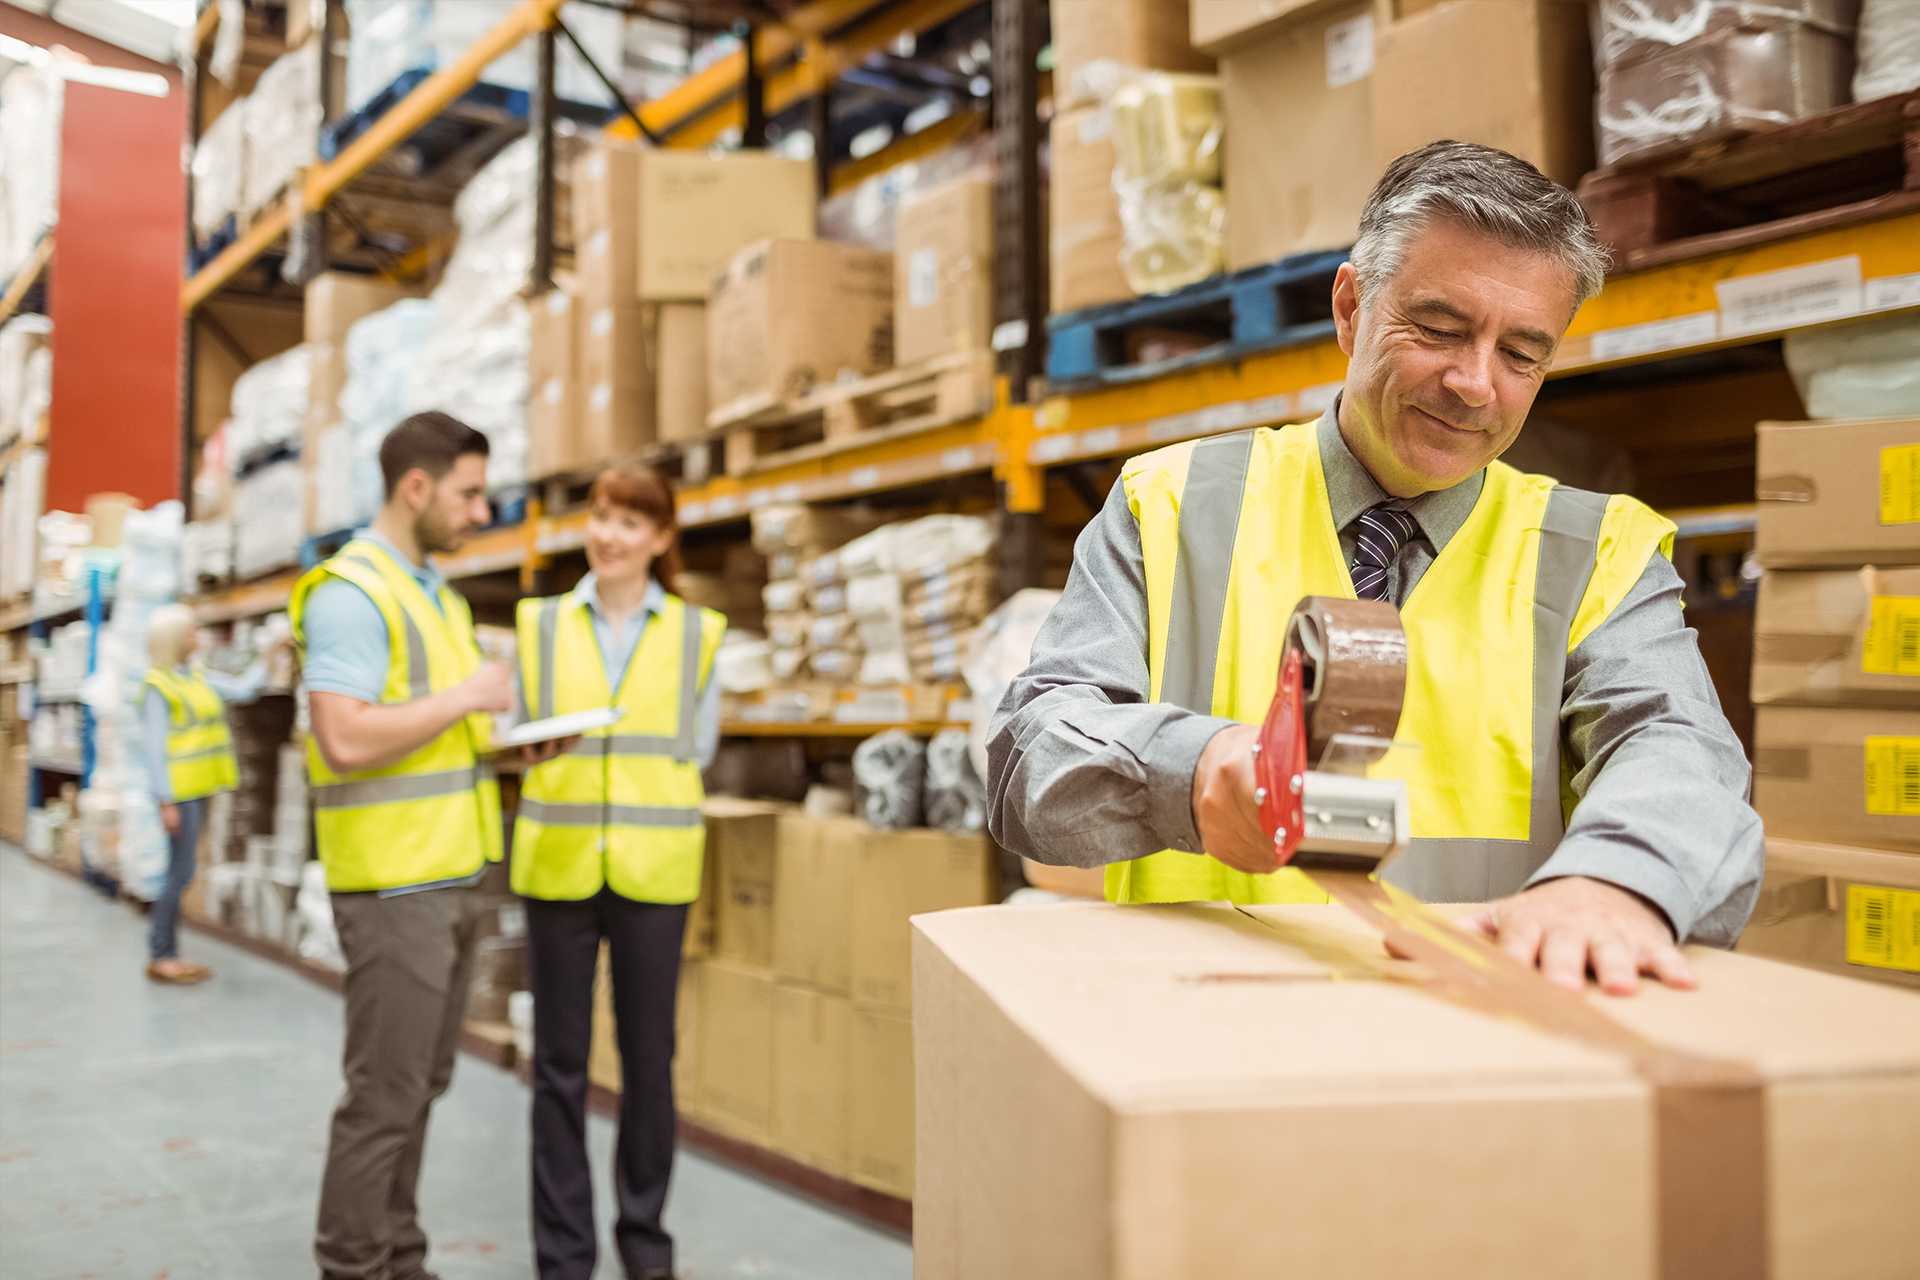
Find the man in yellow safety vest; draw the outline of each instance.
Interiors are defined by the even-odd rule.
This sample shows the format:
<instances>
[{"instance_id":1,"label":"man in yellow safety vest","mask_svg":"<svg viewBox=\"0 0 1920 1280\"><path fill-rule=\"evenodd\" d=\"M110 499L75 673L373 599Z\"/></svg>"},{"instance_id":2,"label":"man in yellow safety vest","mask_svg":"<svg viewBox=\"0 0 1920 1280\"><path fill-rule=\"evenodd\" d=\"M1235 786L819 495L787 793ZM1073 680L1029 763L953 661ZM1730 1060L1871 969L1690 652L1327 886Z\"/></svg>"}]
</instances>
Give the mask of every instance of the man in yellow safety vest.
<instances>
[{"instance_id":1,"label":"man in yellow safety vest","mask_svg":"<svg viewBox=\"0 0 1920 1280\"><path fill-rule=\"evenodd\" d=\"M502 858L502 813L490 759L490 714L513 708L511 668L482 658L466 601L450 588L428 557L457 551L491 516L486 494L487 438L446 414L423 412L390 431L379 451L387 501L370 526L297 583L289 606L312 714L308 753L317 839L346 965L344 1093L333 1116L314 1247L324 1280L421 1280L428 1246L414 1209L429 1108L450 1082L464 1018L481 906L478 885L487 863Z\"/></svg>"},{"instance_id":2,"label":"man in yellow safety vest","mask_svg":"<svg viewBox=\"0 0 1920 1280\"><path fill-rule=\"evenodd\" d=\"M1518 434L1576 310L1600 288L1607 261L1577 200L1522 160L1484 146L1440 141L1393 161L1367 201L1354 249L1332 285L1333 321L1349 363L1343 389L1318 420L1182 443L1129 460L1077 551L1067 588L992 720L989 743L992 834L1005 846L1046 864L1106 867L1107 896L1118 901L1325 901L1299 872L1278 870L1258 819L1251 750L1274 690L1285 619L1304 595L1390 600L1408 632L1409 666L1398 748L1374 772L1407 780L1413 843L1387 876L1426 901L1487 903L1467 921L1561 985L1579 989L1590 969L1609 993L1631 993L1643 971L1679 987L1693 982L1679 941L1732 945L1757 898L1763 855L1761 824L1747 803L1751 772L1680 610L1684 584L1670 563L1673 525L1630 497L1580 492L1496 461Z\"/></svg>"}]
</instances>

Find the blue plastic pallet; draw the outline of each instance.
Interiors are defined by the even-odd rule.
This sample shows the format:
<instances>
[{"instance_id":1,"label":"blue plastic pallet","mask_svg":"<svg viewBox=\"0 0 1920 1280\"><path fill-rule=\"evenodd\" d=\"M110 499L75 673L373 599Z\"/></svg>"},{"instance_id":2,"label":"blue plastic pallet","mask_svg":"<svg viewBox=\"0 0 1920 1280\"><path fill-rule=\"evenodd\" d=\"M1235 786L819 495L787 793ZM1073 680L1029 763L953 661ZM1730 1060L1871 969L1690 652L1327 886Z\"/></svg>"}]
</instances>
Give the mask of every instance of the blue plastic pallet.
<instances>
[{"instance_id":1,"label":"blue plastic pallet","mask_svg":"<svg viewBox=\"0 0 1920 1280\"><path fill-rule=\"evenodd\" d=\"M1345 249L1292 256L1281 261L1206 280L1172 293L1111 303L1050 317L1047 373L1053 388L1064 390L1139 381L1183 368L1230 361L1252 353L1322 340L1335 332L1330 313L1330 286L1339 265L1348 259ZM1174 358L1148 363L1128 363L1128 336L1150 328L1217 336L1214 344Z\"/></svg>"}]
</instances>

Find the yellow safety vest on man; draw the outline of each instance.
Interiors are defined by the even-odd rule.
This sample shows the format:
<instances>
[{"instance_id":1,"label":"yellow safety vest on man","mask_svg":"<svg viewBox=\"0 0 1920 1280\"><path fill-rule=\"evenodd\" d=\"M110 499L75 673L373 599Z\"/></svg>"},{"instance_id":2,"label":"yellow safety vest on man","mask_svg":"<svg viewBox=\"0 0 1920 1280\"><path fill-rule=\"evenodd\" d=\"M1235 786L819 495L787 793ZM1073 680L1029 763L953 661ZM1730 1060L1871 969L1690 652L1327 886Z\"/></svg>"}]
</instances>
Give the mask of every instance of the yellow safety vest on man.
<instances>
[{"instance_id":1,"label":"yellow safety vest on man","mask_svg":"<svg viewBox=\"0 0 1920 1280\"><path fill-rule=\"evenodd\" d=\"M1640 577L1656 548L1669 556L1675 526L1633 499L1574 490L1495 461L1470 517L1427 569L1401 609L1410 661L1398 739L1413 745L1390 752L1371 774L1407 781L1413 842L1386 877L1426 901L1481 901L1518 891L1561 841L1573 799L1562 778L1560 720L1566 655L1611 613ZM1273 695L1286 618L1304 596L1356 597L1332 515L1313 422L1174 445L1128 461L1121 479L1140 528L1149 612L1150 697L1249 723L1263 720ZM1326 901L1310 881L1290 868L1265 877L1236 872L1210 857L1167 851L1108 866L1106 888L1112 901Z\"/></svg>"},{"instance_id":2,"label":"yellow safety vest on man","mask_svg":"<svg viewBox=\"0 0 1920 1280\"><path fill-rule=\"evenodd\" d=\"M697 755L698 709L726 623L724 616L666 595L659 617L648 621L616 694L609 688L585 601L573 594L521 601L516 619L523 686L534 719L619 704L625 712L618 724L584 738L568 752L530 770L524 779L514 834L512 888L521 895L545 900L582 900L606 887L631 900L668 904L692 902L700 892L704 848L703 787Z\"/></svg>"},{"instance_id":3,"label":"yellow safety vest on man","mask_svg":"<svg viewBox=\"0 0 1920 1280\"><path fill-rule=\"evenodd\" d=\"M147 672L144 684L155 688L166 700L170 711L167 751L169 783L174 803L195 800L238 787L238 769L222 698L205 679L200 668L195 667L185 674L156 665Z\"/></svg>"},{"instance_id":4,"label":"yellow safety vest on man","mask_svg":"<svg viewBox=\"0 0 1920 1280\"><path fill-rule=\"evenodd\" d=\"M478 714L466 717L399 762L384 768L344 774L331 770L311 736L307 745L317 842L330 889L337 892L379 890L463 878L502 856L502 819L497 781L486 753L491 740L491 718ZM471 675L482 661L468 605L452 588L441 586L437 609L412 575L372 541L356 540L298 580L288 607L296 639L304 646L303 614L311 592L331 575L355 584L369 596L388 625L389 663L382 704L405 703L453 687Z\"/></svg>"}]
</instances>

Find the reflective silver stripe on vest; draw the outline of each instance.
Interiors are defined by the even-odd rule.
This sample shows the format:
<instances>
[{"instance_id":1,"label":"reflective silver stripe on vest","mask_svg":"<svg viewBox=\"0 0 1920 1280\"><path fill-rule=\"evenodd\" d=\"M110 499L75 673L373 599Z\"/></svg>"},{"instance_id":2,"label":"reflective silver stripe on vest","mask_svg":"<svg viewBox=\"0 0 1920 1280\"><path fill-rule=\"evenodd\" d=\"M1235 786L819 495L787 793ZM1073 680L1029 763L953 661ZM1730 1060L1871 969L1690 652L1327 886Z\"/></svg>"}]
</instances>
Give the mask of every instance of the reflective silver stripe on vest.
<instances>
[{"instance_id":1,"label":"reflective silver stripe on vest","mask_svg":"<svg viewBox=\"0 0 1920 1280\"><path fill-rule=\"evenodd\" d=\"M483 780L480 769L471 766L455 770L316 785L314 789L314 807L319 808L341 808L424 799L469 792Z\"/></svg>"},{"instance_id":2,"label":"reflective silver stripe on vest","mask_svg":"<svg viewBox=\"0 0 1920 1280\"><path fill-rule=\"evenodd\" d=\"M1204 715L1212 715L1214 679L1233 553L1253 440L1251 431L1203 439L1192 449L1178 514L1178 539L1160 699Z\"/></svg>"},{"instance_id":3,"label":"reflective silver stripe on vest","mask_svg":"<svg viewBox=\"0 0 1920 1280\"><path fill-rule=\"evenodd\" d=\"M1564 833L1560 804L1560 717L1570 627L1594 571L1607 497L1558 485L1550 494L1542 523L1535 582L1533 712L1529 840L1419 839L1392 866L1386 878L1426 902L1480 902L1517 891L1555 849ZM1250 432L1203 440L1193 451L1181 499L1175 572L1160 701L1212 715L1212 692L1235 538L1250 456Z\"/></svg>"},{"instance_id":4,"label":"reflective silver stripe on vest","mask_svg":"<svg viewBox=\"0 0 1920 1280\"><path fill-rule=\"evenodd\" d=\"M653 756L666 755L675 751L680 740L675 737L636 735L610 735L612 736L583 738L568 751L567 755L597 758L609 755Z\"/></svg>"},{"instance_id":5,"label":"reflective silver stripe on vest","mask_svg":"<svg viewBox=\"0 0 1920 1280\"><path fill-rule=\"evenodd\" d=\"M1428 902L1485 901L1517 892L1557 847L1565 832L1560 797L1561 711L1571 623L1594 572L1607 497L1562 486L1551 491L1542 521L1534 591L1533 722L1529 838L1525 840L1467 839L1414 839L1411 849L1393 864L1386 878Z\"/></svg>"},{"instance_id":6,"label":"reflective silver stripe on vest","mask_svg":"<svg viewBox=\"0 0 1920 1280\"><path fill-rule=\"evenodd\" d=\"M546 826L598 828L606 825L667 828L697 826L703 821L698 807L688 808L548 802L522 797L519 807L519 816Z\"/></svg>"},{"instance_id":7,"label":"reflective silver stripe on vest","mask_svg":"<svg viewBox=\"0 0 1920 1280\"><path fill-rule=\"evenodd\" d=\"M552 718L554 714L554 696L555 680L554 669L558 612L565 597L552 597L542 602L538 623L538 637L540 670L538 698L538 719Z\"/></svg>"},{"instance_id":8,"label":"reflective silver stripe on vest","mask_svg":"<svg viewBox=\"0 0 1920 1280\"><path fill-rule=\"evenodd\" d=\"M197 751L179 754L169 754L169 764L181 764L203 759L225 756L231 754L231 743L224 743L216 746Z\"/></svg>"},{"instance_id":9,"label":"reflective silver stripe on vest","mask_svg":"<svg viewBox=\"0 0 1920 1280\"><path fill-rule=\"evenodd\" d=\"M683 602L683 628L678 738L673 752L676 762L684 764L692 761L696 756L698 682L702 643L701 611L694 605Z\"/></svg>"},{"instance_id":10,"label":"reflective silver stripe on vest","mask_svg":"<svg viewBox=\"0 0 1920 1280\"><path fill-rule=\"evenodd\" d=\"M410 611L396 595L394 602L401 615L407 651L409 691L410 698L416 699L425 697L433 693L425 639ZM384 579L381 569L372 559L363 555L342 553L341 558L363 566Z\"/></svg>"}]
</instances>

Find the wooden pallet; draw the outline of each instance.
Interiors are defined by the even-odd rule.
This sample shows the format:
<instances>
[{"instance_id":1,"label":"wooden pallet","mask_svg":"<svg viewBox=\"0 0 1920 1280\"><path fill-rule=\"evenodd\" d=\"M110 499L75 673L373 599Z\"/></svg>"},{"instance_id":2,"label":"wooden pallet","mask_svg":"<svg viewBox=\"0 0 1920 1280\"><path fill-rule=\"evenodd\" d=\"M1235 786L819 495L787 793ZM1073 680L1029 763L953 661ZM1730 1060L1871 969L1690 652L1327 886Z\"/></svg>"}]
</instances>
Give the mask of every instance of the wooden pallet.
<instances>
[{"instance_id":1,"label":"wooden pallet","mask_svg":"<svg viewBox=\"0 0 1920 1280\"><path fill-rule=\"evenodd\" d=\"M777 402L769 398L733 402L708 418L724 441L724 471L730 476L840 451L846 448L927 431L980 416L991 410L994 369L993 354L983 351L948 355L862 379L821 386L798 400Z\"/></svg>"},{"instance_id":2,"label":"wooden pallet","mask_svg":"<svg viewBox=\"0 0 1920 1280\"><path fill-rule=\"evenodd\" d=\"M686 454L678 444L661 442L584 467L541 478L530 483L529 490L541 498L543 515L551 517L584 508L593 483L601 473L616 466L627 465L648 467L659 472L671 482L692 479L686 473Z\"/></svg>"},{"instance_id":3,"label":"wooden pallet","mask_svg":"<svg viewBox=\"0 0 1920 1280\"><path fill-rule=\"evenodd\" d=\"M1843 107L1797 124L1680 144L1587 174L1577 192L1619 271L1633 270L1890 216L1920 207L1920 91Z\"/></svg>"}]
</instances>

